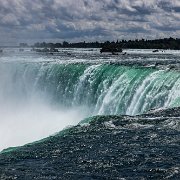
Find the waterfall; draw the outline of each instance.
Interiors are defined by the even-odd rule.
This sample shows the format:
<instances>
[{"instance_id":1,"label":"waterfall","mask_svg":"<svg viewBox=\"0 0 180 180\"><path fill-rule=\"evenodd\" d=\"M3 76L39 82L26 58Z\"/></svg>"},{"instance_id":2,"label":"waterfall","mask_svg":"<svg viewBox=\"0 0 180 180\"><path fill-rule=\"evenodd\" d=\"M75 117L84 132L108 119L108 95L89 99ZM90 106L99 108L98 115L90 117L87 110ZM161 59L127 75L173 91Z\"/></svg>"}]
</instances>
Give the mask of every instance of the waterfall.
<instances>
[{"instance_id":1,"label":"waterfall","mask_svg":"<svg viewBox=\"0 0 180 180\"><path fill-rule=\"evenodd\" d=\"M4 98L12 100L24 101L38 96L53 105L66 108L75 107L87 107L89 115L104 114L121 114L134 115L143 113L154 108L161 108L179 106L180 104L180 96L179 92L180 82L180 75L178 71L159 70L148 68L121 66L113 64L105 64L91 65L78 63L74 64L60 64L43 62L45 63L5 63L0 65L0 83L1 87L0 92L0 101Z\"/></svg>"}]
</instances>

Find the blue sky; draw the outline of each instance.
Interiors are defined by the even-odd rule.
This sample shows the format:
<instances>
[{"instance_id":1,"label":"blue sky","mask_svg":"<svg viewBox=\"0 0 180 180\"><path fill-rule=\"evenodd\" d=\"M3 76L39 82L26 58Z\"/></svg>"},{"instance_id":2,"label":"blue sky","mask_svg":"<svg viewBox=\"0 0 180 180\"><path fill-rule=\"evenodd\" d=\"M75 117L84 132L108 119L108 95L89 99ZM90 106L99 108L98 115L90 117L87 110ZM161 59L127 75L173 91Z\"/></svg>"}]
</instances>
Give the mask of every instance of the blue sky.
<instances>
[{"instance_id":1,"label":"blue sky","mask_svg":"<svg viewBox=\"0 0 180 180\"><path fill-rule=\"evenodd\" d=\"M73 42L85 40L86 41L99 41L144 38L149 39L169 37L180 38L180 0L0 0L0 45L5 44L17 44L20 42L26 42L33 43L37 41L58 42L64 41L64 40Z\"/></svg>"}]
</instances>

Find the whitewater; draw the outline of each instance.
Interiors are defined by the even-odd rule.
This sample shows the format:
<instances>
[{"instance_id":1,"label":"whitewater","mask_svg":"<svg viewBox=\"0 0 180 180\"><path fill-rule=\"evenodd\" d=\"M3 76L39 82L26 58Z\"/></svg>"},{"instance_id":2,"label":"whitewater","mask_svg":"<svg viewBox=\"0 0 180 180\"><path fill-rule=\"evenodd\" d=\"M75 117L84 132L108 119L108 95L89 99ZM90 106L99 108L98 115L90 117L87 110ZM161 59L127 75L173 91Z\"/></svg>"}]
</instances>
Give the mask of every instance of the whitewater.
<instances>
[{"instance_id":1,"label":"whitewater","mask_svg":"<svg viewBox=\"0 0 180 180\"><path fill-rule=\"evenodd\" d=\"M136 115L146 113L153 109L171 108L180 106L180 82L179 63L180 51L169 51L157 53L152 53L152 50L126 50L127 55L114 56L107 54L101 56L98 49L61 49L59 53L50 54L44 53L36 53L27 48L23 53L16 49L6 48L0 56L0 151L6 148L14 146L20 146L55 134L65 128L78 124L82 119L97 115Z\"/></svg>"}]
</instances>

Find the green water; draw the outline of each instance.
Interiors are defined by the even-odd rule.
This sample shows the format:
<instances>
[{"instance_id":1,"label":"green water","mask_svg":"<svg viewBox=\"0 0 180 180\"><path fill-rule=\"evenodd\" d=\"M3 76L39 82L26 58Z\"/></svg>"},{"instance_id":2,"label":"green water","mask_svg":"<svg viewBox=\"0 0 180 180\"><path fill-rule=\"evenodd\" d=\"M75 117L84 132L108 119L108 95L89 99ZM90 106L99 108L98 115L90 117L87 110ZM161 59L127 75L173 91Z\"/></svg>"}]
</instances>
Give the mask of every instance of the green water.
<instances>
[{"instance_id":1,"label":"green water","mask_svg":"<svg viewBox=\"0 0 180 180\"><path fill-rule=\"evenodd\" d=\"M6 78L5 83L0 85L3 87L0 94L12 98L18 97L27 98L34 96L35 94L44 98L53 105L64 107L75 107L79 106L88 107L89 114L94 115L99 115L106 114L104 115L126 114L131 115L140 114L154 108L160 108L180 106L180 74L178 71L158 70L147 68L130 67L111 64L100 64L96 65L80 64L68 64L46 63L15 63L13 64L9 63L2 66L0 75ZM11 97L15 94L15 97Z\"/></svg>"}]
</instances>

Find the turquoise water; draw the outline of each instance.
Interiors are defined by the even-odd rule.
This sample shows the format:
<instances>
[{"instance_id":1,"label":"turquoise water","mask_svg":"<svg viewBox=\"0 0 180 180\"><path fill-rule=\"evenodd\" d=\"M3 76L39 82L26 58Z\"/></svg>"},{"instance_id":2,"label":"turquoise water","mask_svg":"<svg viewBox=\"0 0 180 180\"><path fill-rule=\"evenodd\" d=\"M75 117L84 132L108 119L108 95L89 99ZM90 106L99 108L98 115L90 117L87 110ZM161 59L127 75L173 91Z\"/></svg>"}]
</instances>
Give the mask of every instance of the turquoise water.
<instances>
[{"instance_id":1,"label":"turquoise water","mask_svg":"<svg viewBox=\"0 0 180 180\"><path fill-rule=\"evenodd\" d=\"M49 63L43 62L45 63L12 63L1 65L1 76L5 82L1 81L1 97L6 97L9 99L25 99L32 98L35 94L45 99L54 106L66 108L75 107L88 107L88 114L93 115L112 115L121 114L134 115L144 113L151 109L158 108L175 107L180 105L180 74L178 71L160 70L150 68L146 68L123 66L112 64L96 64L94 65L78 63L74 64L67 64Z\"/></svg>"}]
</instances>

